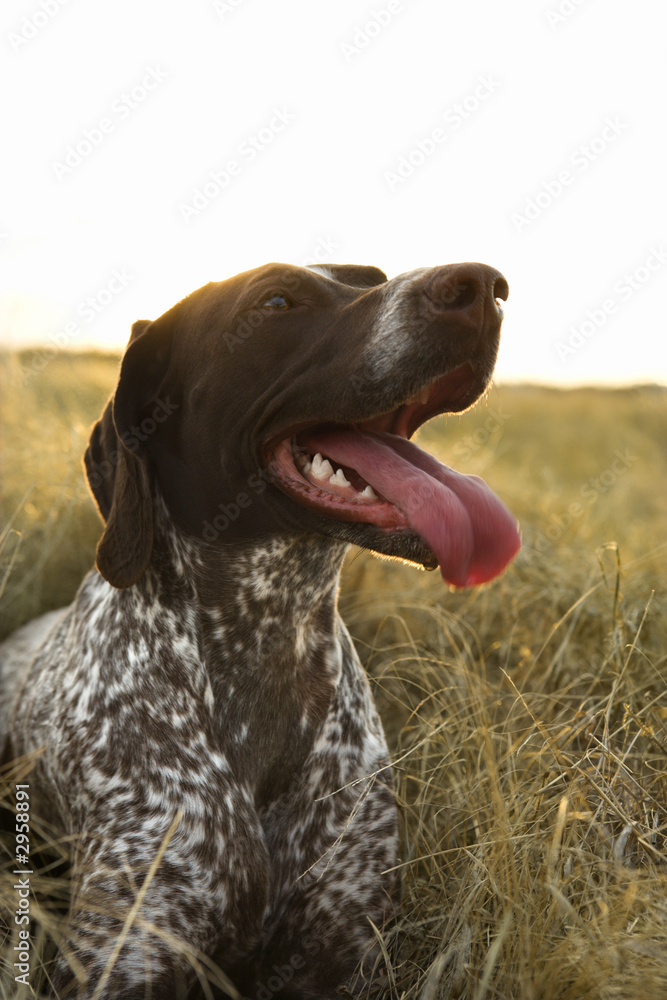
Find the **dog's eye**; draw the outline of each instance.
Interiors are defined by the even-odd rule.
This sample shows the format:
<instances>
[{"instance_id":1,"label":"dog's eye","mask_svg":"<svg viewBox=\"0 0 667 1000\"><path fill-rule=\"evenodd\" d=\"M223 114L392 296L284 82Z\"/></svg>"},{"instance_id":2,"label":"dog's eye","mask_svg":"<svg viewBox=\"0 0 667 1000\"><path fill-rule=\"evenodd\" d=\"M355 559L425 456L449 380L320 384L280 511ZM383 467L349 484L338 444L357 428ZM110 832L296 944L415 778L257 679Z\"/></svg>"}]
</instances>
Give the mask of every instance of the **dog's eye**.
<instances>
[{"instance_id":1,"label":"dog's eye","mask_svg":"<svg viewBox=\"0 0 667 1000\"><path fill-rule=\"evenodd\" d=\"M274 294L264 302L262 307L266 309L283 310L290 308L290 304L287 298L281 294Z\"/></svg>"}]
</instances>

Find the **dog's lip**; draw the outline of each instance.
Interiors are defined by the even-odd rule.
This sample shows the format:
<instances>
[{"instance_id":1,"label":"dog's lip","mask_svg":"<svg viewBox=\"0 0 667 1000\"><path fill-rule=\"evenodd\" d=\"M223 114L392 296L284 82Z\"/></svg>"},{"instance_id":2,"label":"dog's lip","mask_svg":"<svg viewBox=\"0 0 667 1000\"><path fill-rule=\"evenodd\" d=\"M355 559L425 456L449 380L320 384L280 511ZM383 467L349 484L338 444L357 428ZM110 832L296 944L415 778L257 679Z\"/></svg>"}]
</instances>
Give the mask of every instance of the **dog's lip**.
<instances>
[{"instance_id":1,"label":"dog's lip","mask_svg":"<svg viewBox=\"0 0 667 1000\"><path fill-rule=\"evenodd\" d=\"M418 384L393 407L379 412L356 416L346 419L340 415L290 424L271 436L262 448L265 462L269 463L273 454L282 441L295 438L306 430L313 431L316 427L331 426L345 426L351 430L365 430L385 431L408 439L427 421L440 414L465 410L480 397L486 385L475 372L471 363L467 362L452 369L435 379Z\"/></svg>"},{"instance_id":2,"label":"dog's lip","mask_svg":"<svg viewBox=\"0 0 667 1000\"><path fill-rule=\"evenodd\" d=\"M267 469L276 485L299 502L337 519L359 520L372 508L373 522L386 530L410 530L409 522L398 508L382 497L370 498L362 495L365 484L352 468L336 466L358 486L357 490L338 487L331 489L326 479L314 483L298 466L299 439L313 433L337 429L352 432L385 432L408 440L417 429L434 416L467 409L480 395L479 379L469 361L415 389L393 408L369 417L350 421L333 420L309 421L290 426L271 438L264 448L264 458Z\"/></svg>"},{"instance_id":3,"label":"dog's lip","mask_svg":"<svg viewBox=\"0 0 667 1000\"><path fill-rule=\"evenodd\" d=\"M421 425L433 417L446 412L457 412L467 408L480 396L479 379L470 363L466 362L412 391L392 409L364 418L346 422L339 420L308 421L291 425L272 437L263 449L267 470L277 486L300 503L337 520L360 521L372 511L372 523L386 531L413 533L408 520L401 510L382 496L368 497L363 495L365 483L353 469L336 465L358 488L334 487L325 479L315 482L298 465L299 439L314 433L337 429L352 432L386 432L408 440Z\"/></svg>"},{"instance_id":4,"label":"dog's lip","mask_svg":"<svg viewBox=\"0 0 667 1000\"><path fill-rule=\"evenodd\" d=\"M449 412L456 412L466 408L479 397L480 392L475 390L471 397L471 390L477 386L478 380L470 363L468 362L453 369L431 382L419 388L395 409L386 414L363 421L359 421L356 426L361 430L387 431L401 437L410 438L418 428L434 416Z\"/></svg>"},{"instance_id":5,"label":"dog's lip","mask_svg":"<svg viewBox=\"0 0 667 1000\"><path fill-rule=\"evenodd\" d=\"M295 438L285 438L274 450L268 464L268 470L275 483L296 500L302 504L337 520L362 522L370 516L374 525L388 531L411 531L408 519L395 505L380 496L365 496L363 492L368 483L359 483L357 473L336 464L336 469L351 478L350 485L331 487L327 479L316 481L298 468L295 456ZM356 477L356 488L351 482Z\"/></svg>"},{"instance_id":6,"label":"dog's lip","mask_svg":"<svg viewBox=\"0 0 667 1000\"><path fill-rule=\"evenodd\" d=\"M511 513L480 478L457 473L411 443L408 438L421 423L440 412L464 410L481 393L476 391L481 381L470 364L456 368L409 396L395 410L353 423L329 422L307 425L282 437L267 455L267 470L277 487L302 505L336 521L367 523L388 534L415 534L438 561L444 580L460 588L490 581L502 571L520 548L520 532Z\"/></svg>"}]
</instances>

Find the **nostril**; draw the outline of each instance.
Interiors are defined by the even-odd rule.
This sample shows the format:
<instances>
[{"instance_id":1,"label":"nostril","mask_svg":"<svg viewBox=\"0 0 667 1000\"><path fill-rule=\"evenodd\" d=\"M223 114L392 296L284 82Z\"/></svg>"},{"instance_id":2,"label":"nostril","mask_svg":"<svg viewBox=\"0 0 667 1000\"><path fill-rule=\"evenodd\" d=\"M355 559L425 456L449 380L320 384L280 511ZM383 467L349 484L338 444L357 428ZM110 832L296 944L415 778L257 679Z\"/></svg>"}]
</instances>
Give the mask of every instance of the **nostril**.
<instances>
[{"instance_id":1,"label":"nostril","mask_svg":"<svg viewBox=\"0 0 667 1000\"><path fill-rule=\"evenodd\" d=\"M452 289L451 301L447 304L449 309L462 309L467 307L472 304L475 300L477 293L475 285L471 283L457 283Z\"/></svg>"},{"instance_id":2,"label":"nostril","mask_svg":"<svg viewBox=\"0 0 667 1000\"><path fill-rule=\"evenodd\" d=\"M506 279L499 271L486 265L473 263L466 263L435 268L431 271L423 288L423 293L428 303L428 309L434 314L442 314L466 313L472 321L481 320L489 308L489 317L494 312L502 318L500 300L508 299L509 287Z\"/></svg>"}]
</instances>

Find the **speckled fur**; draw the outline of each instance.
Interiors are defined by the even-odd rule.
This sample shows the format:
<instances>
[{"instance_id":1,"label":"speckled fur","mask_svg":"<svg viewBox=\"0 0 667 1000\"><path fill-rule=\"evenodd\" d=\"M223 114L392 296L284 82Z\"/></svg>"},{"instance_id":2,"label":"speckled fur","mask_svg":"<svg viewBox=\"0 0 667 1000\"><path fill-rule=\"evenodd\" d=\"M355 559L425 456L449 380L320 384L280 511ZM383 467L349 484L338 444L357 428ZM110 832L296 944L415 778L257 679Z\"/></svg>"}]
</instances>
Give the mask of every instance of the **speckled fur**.
<instances>
[{"instance_id":1,"label":"speckled fur","mask_svg":"<svg viewBox=\"0 0 667 1000\"><path fill-rule=\"evenodd\" d=\"M76 996L92 996L123 920L177 812L182 814L102 996L141 997L148 980L154 997L183 996L192 979L187 961L170 948L165 935L216 959L250 997L266 980L279 981L274 966L293 970L285 996L328 997L353 971L370 943L368 919L381 926L396 904L397 829L385 742L366 679L335 604L343 546L294 537L223 555L180 535L158 499L155 557L140 583L127 590L115 590L93 570L32 663L17 703L12 750L18 755L46 747L31 778L34 810L57 823L65 816L74 847L75 895L66 945L54 978L59 989L72 979L65 948L74 947L89 979Z\"/></svg>"},{"instance_id":2,"label":"speckled fur","mask_svg":"<svg viewBox=\"0 0 667 1000\"><path fill-rule=\"evenodd\" d=\"M434 567L434 555L416 534L383 532L371 524L333 519L301 507L257 473L262 446L291 427L326 421L361 422L401 407L414 392L457 365L469 365L469 387L455 402L459 411L472 403L488 385L498 345L500 314L493 303L498 273L479 264L422 269L389 281L378 268L328 265L324 271L271 265L201 288L156 321L135 323L115 394L92 432L85 468L105 525L95 569L85 578L71 607L26 625L3 646L0 672L0 751L9 757L38 753L30 781L32 814L48 820L72 843L72 907L53 976L54 991L78 1000L177 1000L193 991L192 954L217 963L244 997L260 1000L328 1000L342 984L359 993L377 954L373 927L385 927L398 906L397 818L385 739L364 673L337 610L338 577L348 541ZM260 310L284 286L297 305L284 316ZM237 501L238 520L224 530L218 514ZM470 303L448 298L453 283L468 290Z\"/></svg>"}]
</instances>

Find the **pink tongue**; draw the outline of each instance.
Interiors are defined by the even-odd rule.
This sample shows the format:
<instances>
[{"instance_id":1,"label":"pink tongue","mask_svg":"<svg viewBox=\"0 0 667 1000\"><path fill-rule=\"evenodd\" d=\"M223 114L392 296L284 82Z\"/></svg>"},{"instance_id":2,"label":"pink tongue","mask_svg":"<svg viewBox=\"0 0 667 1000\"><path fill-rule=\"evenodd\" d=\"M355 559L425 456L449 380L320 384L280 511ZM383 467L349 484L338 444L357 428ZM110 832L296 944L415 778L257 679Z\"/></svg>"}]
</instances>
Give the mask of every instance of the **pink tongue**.
<instances>
[{"instance_id":1,"label":"pink tongue","mask_svg":"<svg viewBox=\"0 0 667 1000\"><path fill-rule=\"evenodd\" d=\"M487 582L499 574L519 550L521 542L516 522L505 506L479 477L461 474L445 466L410 441L385 432L358 432L330 431L307 436L307 446L311 453L318 451L337 463L354 469L378 492L403 512L412 528L425 540L437 557L444 580L459 588Z\"/></svg>"}]
</instances>

